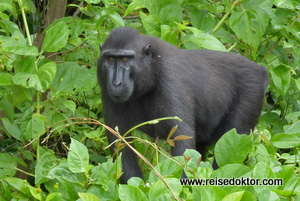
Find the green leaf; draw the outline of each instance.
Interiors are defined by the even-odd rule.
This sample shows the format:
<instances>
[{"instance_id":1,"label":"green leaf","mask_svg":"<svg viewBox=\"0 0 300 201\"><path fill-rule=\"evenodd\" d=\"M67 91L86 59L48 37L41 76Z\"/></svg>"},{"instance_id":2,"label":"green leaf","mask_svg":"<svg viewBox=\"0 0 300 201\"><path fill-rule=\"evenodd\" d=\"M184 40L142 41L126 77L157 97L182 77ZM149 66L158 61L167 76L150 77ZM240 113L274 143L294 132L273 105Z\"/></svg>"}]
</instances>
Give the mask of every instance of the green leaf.
<instances>
[{"instance_id":1,"label":"green leaf","mask_svg":"<svg viewBox=\"0 0 300 201\"><path fill-rule=\"evenodd\" d=\"M134 186L128 185L120 185L119 188L119 197L121 201L146 201L148 200L144 193L138 188Z\"/></svg>"},{"instance_id":2,"label":"green leaf","mask_svg":"<svg viewBox=\"0 0 300 201\"><path fill-rule=\"evenodd\" d=\"M36 56L39 54L36 46L30 46L27 44L27 40L26 40L21 32L17 31L10 37L6 37L0 36L0 40L2 40L2 47L3 47L5 51L16 54L21 55L32 55Z\"/></svg>"},{"instance_id":3,"label":"green leaf","mask_svg":"<svg viewBox=\"0 0 300 201\"><path fill-rule=\"evenodd\" d=\"M124 14L124 16L126 16L134 10L137 10L141 8L143 8L146 6L141 5L139 1L134 1L130 3L127 8Z\"/></svg>"},{"instance_id":4,"label":"green leaf","mask_svg":"<svg viewBox=\"0 0 300 201\"><path fill-rule=\"evenodd\" d=\"M263 200L274 201L280 201L280 197L274 192L269 190L269 189L266 188L260 191L259 192L257 196L258 200L262 200L263 201Z\"/></svg>"},{"instance_id":5,"label":"green leaf","mask_svg":"<svg viewBox=\"0 0 300 201\"><path fill-rule=\"evenodd\" d=\"M215 17L215 16L210 15L209 11L207 10L201 10L193 8L190 13L191 21L192 25L202 31L207 32L211 31L215 26L217 21Z\"/></svg>"},{"instance_id":6,"label":"green leaf","mask_svg":"<svg viewBox=\"0 0 300 201\"><path fill-rule=\"evenodd\" d=\"M16 158L8 153L0 153L0 178L1 180L8 176L11 177L13 177L15 175L17 166L17 162Z\"/></svg>"},{"instance_id":7,"label":"green leaf","mask_svg":"<svg viewBox=\"0 0 300 201\"><path fill-rule=\"evenodd\" d=\"M12 85L13 83L12 78L13 76L11 74L7 73L4 73L0 74L0 86L3 85L1 86L8 85Z\"/></svg>"},{"instance_id":8,"label":"green leaf","mask_svg":"<svg viewBox=\"0 0 300 201\"><path fill-rule=\"evenodd\" d=\"M296 85L298 89L299 91L300 89L300 78L296 79L295 80ZM1 80L1 79L0 78L0 80Z\"/></svg>"},{"instance_id":9,"label":"green leaf","mask_svg":"<svg viewBox=\"0 0 300 201\"><path fill-rule=\"evenodd\" d=\"M193 149L186 149L183 155L184 155L185 158L189 158L189 161L188 159L187 164L188 168L192 170L197 169L202 158L202 155L197 151Z\"/></svg>"},{"instance_id":10,"label":"green leaf","mask_svg":"<svg viewBox=\"0 0 300 201\"><path fill-rule=\"evenodd\" d=\"M15 139L20 140L21 140L21 134L20 129L16 123L15 121L13 124L6 118L2 118L2 122L4 127L8 134L15 138Z\"/></svg>"},{"instance_id":11,"label":"green leaf","mask_svg":"<svg viewBox=\"0 0 300 201\"><path fill-rule=\"evenodd\" d=\"M63 105L74 113L76 109L76 104L71 100L65 100L67 101L63 101Z\"/></svg>"},{"instance_id":12,"label":"green leaf","mask_svg":"<svg viewBox=\"0 0 300 201\"><path fill-rule=\"evenodd\" d=\"M46 201L62 201L66 198L60 193L49 193L47 196Z\"/></svg>"},{"instance_id":13,"label":"green leaf","mask_svg":"<svg viewBox=\"0 0 300 201\"><path fill-rule=\"evenodd\" d=\"M30 10L30 12L35 14L36 10L35 6L32 0L23 0L22 3L24 7L26 7L29 12Z\"/></svg>"},{"instance_id":14,"label":"green leaf","mask_svg":"<svg viewBox=\"0 0 300 201\"><path fill-rule=\"evenodd\" d=\"M67 200L77 200L78 198L78 192L84 192L87 190L80 184L86 184L86 182L85 177L81 174L77 174L70 171L67 162L67 160L63 159L61 159L59 165L55 166L54 168L50 170L49 174L47 176L48 179L54 180L54 182L49 187L55 191L59 191L59 192L63 193L64 197L65 198L60 201ZM53 185L55 181L59 181L58 183L59 189L55 190L52 185Z\"/></svg>"},{"instance_id":15,"label":"green leaf","mask_svg":"<svg viewBox=\"0 0 300 201\"><path fill-rule=\"evenodd\" d=\"M35 57L33 56L25 56L24 58L14 61L13 64L15 67L15 72L17 73L21 72L28 73L34 73L35 63Z\"/></svg>"},{"instance_id":16,"label":"green leaf","mask_svg":"<svg viewBox=\"0 0 300 201\"><path fill-rule=\"evenodd\" d=\"M244 191L240 191L236 192L226 195L222 200L223 201L241 201L244 193Z\"/></svg>"},{"instance_id":17,"label":"green leaf","mask_svg":"<svg viewBox=\"0 0 300 201\"><path fill-rule=\"evenodd\" d=\"M11 121L9 122L13 122L14 118L14 107L11 101L8 100L7 97L5 97L0 101L0 105L4 112L5 112L5 116Z\"/></svg>"},{"instance_id":18,"label":"green leaf","mask_svg":"<svg viewBox=\"0 0 300 201\"><path fill-rule=\"evenodd\" d=\"M21 73L16 73L13 77L13 83L17 85L20 85L26 88L34 88L36 90L41 91L43 90L39 79L38 75L34 74L26 73L19 72Z\"/></svg>"},{"instance_id":19,"label":"green leaf","mask_svg":"<svg viewBox=\"0 0 300 201\"><path fill-rule=\"evenodd\" d=\"M10 185L22 193L32 198L32 196L30 192L30 188L33 188L35 190L33 187L28 184L26 180L24 180L17 178L11 178L7 177L9 178L5 178L5 181Z\"/></svg>"},{"instance_id":20,"label":"green leaf","mask_svg":"<svg viewBox=\"0 0 300 201\"><path fill-rule=\"evenodd\" d=\"M54 168L57 164L57 160L55 156L53 151L51 150L39 147L40 151L40 157L36 164L35 169L35 185L39 185L44 182L48 180L47 179L46 177L52 168Z\"/></svg>"},{"instance_id":21,"label":"green leaf","mask_svg":"<svg viewBox=\"0 0 300 201\"><path fill-rule=\"evenodd\" d=\"M78 193L78 194L82 201L100 201L100 199L95 195L91 193Z\"/></svg>"},{"instance_id":22,"label":"green leaf","mask_svg":"<svg viewBox=\"0 0 300 201\"><path fill-rule=\"evenodd\" d=\"M194 34L189 34L185 36L183 40L184 46L188 49L204 49L202 48L208 49L222 51L226 51L226 49L225 47L218 39L211 35L206 33L204 33L200 30L196 28L192 27L189 27L182 24L178 24L177 22L178 28L180 30L188 30L192 32Z\"/></svg>"},{"instance_id":23,"label":"green leaf","mask_svg":"<svg viewBox=\"0 0 300 201\"><path fill-rule=\"evenodd\" d=\"M237 192L231 193L225 196L222 200L223 201L256 201L257 199L255 195L247 191L239 191Z\"/></svg>"},{"instance_id":24,"label":"green leaf","mask_svg":"<svg viewBox=\"0 0 300 201\"><path fill-rule=\"evenodd\" d=\"M229 22L230 28L234 31L238 38L246 42L256 50L264 34L269 22L269 18L267 12L264 10L258 7L254 9L250 9L244 10L239 7L236 7L232 12L231 17L230 15Z\"/></svg>"},{"instance_id":25,"label":"green leaf","mask_svg":"<svg viewBox=\"0 0 300 201\"><path fill-rule=\"evenodd\" d=\"M226 195L227 194L225 190L221 189L220 187L214 186L204 186L200 188L198 187L200 186L196 186L191 188L193 188L194 201L195 200L200 200L211 201L222 200Z\"/></svg>"},{"instance_id":26,"label":"green leaf","mask_svg":"<svg viewBox=\"0 0 300 201\"><path fill-rule=\"evenodd\" d=\"M75 173L79 173L86 172L88 171L89 161L89 156L87 148L81 143L78 141L72 138L71 137L70 151L69 149L68 156L68 165L70 170Z\"/></svg>"},{"instance_id":27,"label":"green leaf","mask_svg":"<svg viewBox=\"0 0 300 201\"><path fill-rule=\"evenodd\" d=\"M282 134L277 134L273 136L271 141L274 146L278 148L284 148L282 149L293 148L300 147L300 133L299 131L299 135L292 134L288 134L280 133Z\"/></svg>"},{"instance_id":28,"label":"green leaf","mask_svg":"<svg viewBox=\"0 0 300 201\"><path fill-rule=\"evenodd\" d=\"M171 28L170 26L166 25L162 25L161 28L161 39L162 39L176 46L177 46L178 41L179 41L178 37L178 33Z\"/></svg>"},{"instance_id":29,"label":"green leaf","mask_svg":"<svg viewBox=\"0 0 300 201\"><path fill-rule=\"evenodd\" d=\"M61 126L64 125L64 124L70 122L68 121L63 121L66 120L68 118L65 114L57 111L58 112L56 112L50 117L51 121L51 124L55 124L55 128L58 128L55 130L59 133L65 128ZM61 123L58 123L59 122Z\"/></svg>"},{"instance_id":30,"label":"green leaf","mask_svg":"<svg viewBox=\"0 0 300 201\"><path fill-rule=\"evenodd\" d=\"M300 121L297 121L291 125L288 125L284 126L285 133L300 133Z\"/></svg>"},{"instance_id":31,"label":"green leaf","mask_svg":"<svg viewBox=\"0 0 300 201\"><path fill-rule=\"evenodd\" d=\"M23 136L26 140L34 139L39 136L42 135L45 129L44 121L44 117L40 114L35 113L35 114L32 115L32 119L28 122L27 126L26 131Z\"/></svg>"},{"instance_id":32,"label":"green leaf","mask_svg":"<svg viewBox=\"0 0 300 201\"><path fill-rule=\"evenodd\" d=\"M116 12L115 11L111 11L109 12L108 13L108 14L111 19L116 26L117 27L125 26L124 21L120 15Z\"/></svg>"},{"instance_id":33,"label":"green leaf","mask_svg":"<svg viewBox=\"0 0 300 201\"><path fill-rule=\"evenodd\" d=\"M96 4L100 3L100 0L83 0L89 4Z\"/></svg>"},{"instance_id":34,"label":"green leaf","mask_svg":"<svg viewBox=\"0 0 300 201\"><path fill-rule=\"evenodd\" d=\"M57 68L55 62L48 62L39 68L37 74L39 78L42 88L43 89L42 92L45 92L51 85L55 77Z\"/></svg>"},{"instance_id":35,"label":"green leaf","mask_svg":"<svg viewBox=\"0 0 300 201\"><path fill-rule=\"evenodd\" d=\"M59 64L58 67L56 76L53 82L54 92L55 92L57 96L66 94L67 93L72 93L91 90L93 87L97 86L97 79L96 72L91 70L86 69L81 67L76 63L71 62L69 63Z\"/></svg>"},{"instance_id":36,"label":"green leaf","mask_svg":"<svg viewBox=\"0 0 300 201\"><path fill-rule=\"evenodd\" d=\"M290 70L287 68L283 66L278 66L280 67L272 68L270 71L272 78L274 84L277 89L282 97L285 97L285 95L289 87L291 78Z\"/></svg>"},{"instance_id":37,"label":"green leaf","mask_svg":"<svg viewBox=\"0 0 300 201\"><path fill-rule=\"evenodd\" d=\"M157 8L158 13L156 14L158 19L163 23L161 24L169 24L173 22L181 22L182 18L182 9L179 0L171 0L165 1L167 0L162 1L160 0L156 0L157 4L158 4L156 10ZM164 4L165 3L167 4Z\"/></svg>"},{"instance_id":38,"label":"green leaf","mask_svg":"<svg viewBox=\"0 0 300 201\"><path fill-rule=\"evenodd\" d=\"M32 100L34 93L34 91L30 89L27 89L21 86L15 85L13 85L10 87L12 91L13 103L15 106L19 106L24 100L28 100L32 101L33 99Z\"/></svg>"},{"instance_id":39,"label":"green leaf","mask_svg":"<svg viewBox=\"0 0 300 201\"><path fill-rule=\"evenodd\" d=\"M260 162L256 164L253 169L252 176L254 178L258 178L262 179L267 178L275 178L275 176L272 170L268 164L264 162Z\"/></svg>"},{"instance_id":40,"label":"green leaf","mask_svg":"<svg viewBox=\"0 0 300 201\"><path fill-rule=\"evenodd\" d=\"M170 191L166 186L160 179L159 181L158 181L150 186L149 195L149 200L172 200L172 195ZM167 178L166 181L171 188L174 193L178 196L182 189L182 187L179 182L178 179L174 178Z\"/></svg>"},{"instance_id":41,"label":"green leaf","mask_svg":"<svg viewBox=\"0 0 300 201\"><path fill-rule=\"evenodd\" d=\"M1 1L0 4L0 10L1 12L8 11L12 14L16 15L14 14L16 14L16 10L12 3L13 2L5 2Z\"/></svg>"},{"instance_id":42,"label":"green leaf","mask_svg":"<svg viewBox=\"0 0 300 201\"><path fill-rule=\"evenodd\" d=\"M160 37L160 25L155 18L151 15L147 15L142 12L140 12L139 15L141 19L143 26L145 29L148 35L157 36L155 37Z\"/></svg>"},{"instance_id":43,"label":"green leaf","mask_svg":"<svg viewBox=\"0 0 300 201\"><path fill-rule=\"evenodd\" d=\"M17 31L19 31L19 29L17 25L13 22L5 19L1 19L3 20L0 20L0 27L1 27L5 30L9 32L11 34L12 34ZM3 13L2 14L3 16Z\"/></svg>"},{"instance_id":44,"label":"green leaf","mask_svg":"<svg viewBox=\"0 0 300 201\"><path fill-rule=\"evenodd\" d=\"M286 184L290 179L294 178L296 173L294 171L294 166L292 165L284 165L280 171L281 172L276 172L275 174L277 179L278 178L282 178L283 180L283 184Z\"/></svg>"},{"instance_id":45,"label":"green leaf","mask_svg":"<svg viewBox=\"0 0 300 201\"><path fill-rule=\"evenodd\" d=\"M221 51L226 51L226 49L224 46L218 39L211 35L206 33L202 33L198 32L197 34L187 35L184 39L184 45L189 49L196 49L192 46L190 46L188 42L190 42L197 46L196 50L197 49L207 49Z\"/></svg>"},{"instance_id":46,"label":"green leaf","mask_svg":"<svg viewBox=\"0 0 300 201\"><path fill-rule=\"evenodd\" d=\"M291 9L295 9L294 5L293 5L292 1L288 0L273 0L273 1L277 7Z\"/></svg>"},{"instance_id":47,"label":"green leaf","mask_svg":"<svg viewBox=\"0 0 300 201\"><path fill-rule=\"evenodd\" d=\"M182 174L182 169L184 168L175 162L171 160L164 160L160 162L154 168L163 176L171 177L180 178ZM159 179L152 171L149 176L149 181L152 183L158 181ZM178 157L177 160L179 159L183 159L182 157Z\"/></svg>"},{"instance_id":48,"label":"green leaf","mask_svg":"<svg viewBox=\"0 0 300 201\"><path fill-rule=\"evenodd\" d=\"M250 174L252 170L248 167L244 165L240 164L229 164L225 165L216 170L212 173L211 178L219 177L220 178L230 178L234 177L237 178L250 176Z\"/></svg>"},{"instance_id":49,"label":"green leaf","mask_svg":"<svg viewBox=\"0 0 300 201\"><path fill-rule=\"evenodd\" d=\"M117 179L121 176L122 167L121 157L121 153L115 162L114 163L112 158L109 159L105 162L98 165L100 166L96 166L92 168L92 173L90 177L94 182L96 184L101 184L105 190L108 190L110 185L110 183L113 179L113 181Z\"/></svg>"},{"instance_id":50,"label":"green leaf","mask_svg":"<svg viewBox=\"0 0 300 201\"><path fill-rule=\"evenodd\" d=\"M55 52L66 46L68 39L70 30L69 29L67 25L64 21L60 21L60 22L56 24L49 29L47 30L46 35L44 41L42 45L42 50L48 52Z\"/></svg>"},{"instance_id":51,"label":"green leaf","mask_svg":"<svg viewBox=\"0 0 300 201\"><path fill-rule=\"evenodd\" d=\"M236 130L234 129L233 129L223 135L218 141L215 146L215 157L217 162L219 166L224 166L222 165L229 164L238 163L242 164L245 159L252 149L253 147L252 137L248 135L243 135L237 134Z\"/></svg>"}]
</instances>

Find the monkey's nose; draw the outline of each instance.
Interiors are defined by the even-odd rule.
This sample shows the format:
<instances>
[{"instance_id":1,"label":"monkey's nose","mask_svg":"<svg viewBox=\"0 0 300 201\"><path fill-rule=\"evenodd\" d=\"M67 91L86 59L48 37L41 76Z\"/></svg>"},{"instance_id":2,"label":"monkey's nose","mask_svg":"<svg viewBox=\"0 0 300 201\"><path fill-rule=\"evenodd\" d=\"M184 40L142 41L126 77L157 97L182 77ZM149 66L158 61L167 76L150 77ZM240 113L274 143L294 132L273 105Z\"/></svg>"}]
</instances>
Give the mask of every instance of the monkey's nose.
<instances>
[{"instance_id":1,"label":"monkey's nose","mask_svg":"<svg viewBox=\"0 0 300 201\"><path fill-rule=\"evenodd\" d=\"M117 87L121 85L121 82L119 82L115 80L112 81L113 85Z\"/></svg>"}]
</instances>

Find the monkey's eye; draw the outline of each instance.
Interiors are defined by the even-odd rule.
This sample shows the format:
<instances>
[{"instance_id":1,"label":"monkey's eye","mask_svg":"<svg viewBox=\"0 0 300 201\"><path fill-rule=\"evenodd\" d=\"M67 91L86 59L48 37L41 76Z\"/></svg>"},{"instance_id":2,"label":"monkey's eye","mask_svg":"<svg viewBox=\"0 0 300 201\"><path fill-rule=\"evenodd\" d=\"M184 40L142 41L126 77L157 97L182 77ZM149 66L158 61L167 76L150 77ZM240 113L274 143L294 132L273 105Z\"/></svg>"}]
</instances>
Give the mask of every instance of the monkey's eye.
<instances>
[{"instance_id":1,"label":"monkey's eye","mask_svg":"<svg viewBox=\"0 0 300 201\"><path fill-rule=\"evenodd\" d=\"M108 60L110 62L114 62L115 59L113 57L109 57Z\"/></svg>"},{"instance_id":2,"label":"monkey's eye","mask_svg":"<svg viewBox=\"0 0 300 201\"><path fill-rule=\"evenodd\" d=\"M124 57L123 56L121 60L123 61L121 62L125 62L124 63L128 61L128 58Z\"/></svg>"}]
</instances>

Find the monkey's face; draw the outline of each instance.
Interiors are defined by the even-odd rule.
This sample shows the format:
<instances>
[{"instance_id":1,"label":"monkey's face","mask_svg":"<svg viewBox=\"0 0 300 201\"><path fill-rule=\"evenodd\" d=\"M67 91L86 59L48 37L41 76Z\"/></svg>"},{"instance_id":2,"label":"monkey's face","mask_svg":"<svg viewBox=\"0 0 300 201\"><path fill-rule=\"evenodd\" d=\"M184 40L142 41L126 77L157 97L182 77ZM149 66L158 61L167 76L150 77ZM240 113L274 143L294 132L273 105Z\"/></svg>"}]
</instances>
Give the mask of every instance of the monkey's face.
<instances>
[{"instance_id":1,"label":"monkey's face","mask_svg":"<svg viewBox=\"0 0 300 201\"><path fill-rule=\"evenodd\" d=\"M113 49L107 49L102 52L102 67L105 73L106 71L107 85L107 90L110 97L113 101L117 103L121 103L127 101L131 96L133 92L134 86L133 74L136 67L135 54L134 50L117 49L119 50Z\"/></svg>"}]
</instances>

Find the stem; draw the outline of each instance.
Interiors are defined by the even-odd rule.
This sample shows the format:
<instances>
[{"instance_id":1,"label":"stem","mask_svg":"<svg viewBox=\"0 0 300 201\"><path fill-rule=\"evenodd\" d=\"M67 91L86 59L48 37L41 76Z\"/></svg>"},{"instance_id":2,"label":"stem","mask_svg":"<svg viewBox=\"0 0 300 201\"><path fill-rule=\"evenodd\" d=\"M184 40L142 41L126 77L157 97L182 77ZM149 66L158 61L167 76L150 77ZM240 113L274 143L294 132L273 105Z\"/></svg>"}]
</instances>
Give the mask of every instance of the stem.
<instances>
[{"instance_id":1,"label":"stem","mask_svg":"<svg viewBox=\"0 0 300 201\"><path fill-rule=\"evenodd\" d=\"M216 26L212 31L212 33L216 31L223 23L225 20L229 15L236 5L238 4L239 0L235 0L231 6L231 7L222 18Z\"/></svg>"},{"instance_id":2,"label":"stem","mask_svg":"<svg viewBox=\"0 0 300 201\"><path fill-rule=\"evenodd\" d=\"M175 120L182 121L179 117L175 116L176 117L168 117L160 118L145 122L138 125L132 128L123 135L123 137L125 137L132 131L142 126L149 124L155 124L161 122L159 121L168 120Z\"/></svg>"},{"instance_id":3,"label":"stem","mask_svg":"<svg viewBox=\"0 0 300 201\"><path fill-rule=\"evenodd\" d=\"M26 33L29 45L32 46L32 42L30 36L30 34L27 21L24 9L22 2L22 0L19 0L18 2L21 9L22 16L24 24L24 26Z\"/></svg>"},{"instance_id":4,"label":"stem","mask_svg":"<svg viewBox=\"0 0 300 201\"><path fill-rule=\"evenodd\" d=\"M40 93L41 92L37 91L36 96L36 104L37 102L36 109L36 113L39 114L40 114Z\"/></svg>"},{"instance_id":5,"label":"stem","mask_svg":"<svg viewBox=\"0 0 300 201\"><path fill-rule=\"evenodd\" d=\"M227 52L230 52L237 44L237 42L235 42L228 50L227 48Z\"/></svg>"},{"instance_id":6,"label":"stem","mask_svg":"<svg viewBox=\"0 0 300 201\"><path fill-rule=\"evenodd\" d=\"M36 176L23 170L16 167L14 167L16 170L21 172L25 174L30 176L34 177Z\"/></svg>"}]
</instances>

